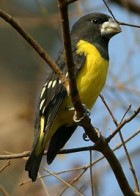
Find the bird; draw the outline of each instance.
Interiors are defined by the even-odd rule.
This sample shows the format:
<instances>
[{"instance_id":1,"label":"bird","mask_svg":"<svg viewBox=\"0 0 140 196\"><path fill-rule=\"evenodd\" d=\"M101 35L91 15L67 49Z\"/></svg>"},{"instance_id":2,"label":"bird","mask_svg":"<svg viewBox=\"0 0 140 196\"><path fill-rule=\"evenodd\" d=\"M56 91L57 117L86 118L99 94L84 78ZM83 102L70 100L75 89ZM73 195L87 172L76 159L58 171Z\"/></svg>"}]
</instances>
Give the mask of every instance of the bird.
<instances>
[{"instance_id":1,"label":"bird","mask_svg":"<svg viewBox=\"0 0 140 196\"><path fill-rule=\"evenodd\" d=\"M110 16L106 14L102 13L94 12L81 17L73 26L71 30L71 40L73 60L75 67L75 77L78 90L82 102L89 110L94 105L99 95L105 84L107 76L109 64L109 54L108 50L109 46L109 40L115 35L121 32L121 28L117 22ZM47 161L48 165L51 164L59 152L70 138L76 129L78 125L77 123L73 121L73 113L74 115L73 106L71 100L68 94L61 81L53 71L51 73L45 82L41 91L37 107L34 127L35 131L33 144L31 152L25 166L25 170L28 171L28 175L34 183L36 180L37 176L40 165L44 151L47 147ZM56 62L60 69L62 70L66 77L68 77L68 73L65 60L65 52L63 48L58 54Z\"/></svg>"}]
</instances>

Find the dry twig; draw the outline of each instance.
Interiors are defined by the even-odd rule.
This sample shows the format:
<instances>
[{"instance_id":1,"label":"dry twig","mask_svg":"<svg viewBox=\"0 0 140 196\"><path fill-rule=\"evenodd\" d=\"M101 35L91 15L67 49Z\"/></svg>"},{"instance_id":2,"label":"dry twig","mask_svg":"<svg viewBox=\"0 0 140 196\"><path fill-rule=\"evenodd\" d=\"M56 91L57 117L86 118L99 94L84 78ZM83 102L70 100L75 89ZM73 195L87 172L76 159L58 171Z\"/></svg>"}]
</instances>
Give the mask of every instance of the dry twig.
<instances>
[{"instance_id":1,"label":"dry twig","mask_svg":"<svg viewBox=\"0 0 140 196\"><path fill-rule=\"evenodd\" d=\"M54 173L46 169L47 172L52 176L53 176L59 180L63 183L65 184L76 192L79 196L83 196L83 194L81 193L74 187L69 183L64 180L60 177Z\"/></svg>"},{"instance_id":2,"label":"dry twig","mask_svg":"<svg viewBox=\"0 0 140 196\"><path fill-rule=\"evenodd\" d=\"M105 0L103 0L103 1L109 12L116 22L120 25L128 26L131 27L140 28L140 25L136 25L128 23L118 21L114 15L112 11Z\"/></svg>"},{"instance_id":3,"label":"dry twig","mask_svg":"<svg viewBox=\"0 0 140 196\"><path fill-rule=\"evenodd\" d=\"M123 138L123 136L121 132L121 128L119 131L119 135L124 149L126 155L130 168L131 171L134 179L135 187L135 188L138 193L139 189L139 186L135 171L135 170L132 163L129 153L125 144L125 142ZM129 106L122 118L120 123L118 125L118 123L113 114L111 110L108 105L103 96L100 95L101 98L111 117L113 121L117 128L122 122L123 122L124 118L130 109L131 107L131 105Z\"/></svg>"},{"instance_id":4,"label":"dry twig","mask_svg":"<svg viewBox=\"0 0 140 196\"><path fill-rule=\"evenodd\" d=\"M4 166L0 168L0 174L4 169L5 171L5 168L11 165L11 162L9 160Z\"/></svg>"},{"instance_id":5,"label":"dry twig","mask_svg":"<svg viewBox=\"0 0 140 196\"><path fill-rule=\"evenodd\" d=\"M68 89L68 81L64 74L62 72L56 64L51 58L47 52L33 39L31 35L30 35L15 21L12 16L11 16L7 13L4 11L0 9L0 17L2 18L12 26L24 39L25 40L27 41L38 54L51 68L56 74L62 82L62 83L68 92L69 87Z\"/></svg>"}]
</instances>

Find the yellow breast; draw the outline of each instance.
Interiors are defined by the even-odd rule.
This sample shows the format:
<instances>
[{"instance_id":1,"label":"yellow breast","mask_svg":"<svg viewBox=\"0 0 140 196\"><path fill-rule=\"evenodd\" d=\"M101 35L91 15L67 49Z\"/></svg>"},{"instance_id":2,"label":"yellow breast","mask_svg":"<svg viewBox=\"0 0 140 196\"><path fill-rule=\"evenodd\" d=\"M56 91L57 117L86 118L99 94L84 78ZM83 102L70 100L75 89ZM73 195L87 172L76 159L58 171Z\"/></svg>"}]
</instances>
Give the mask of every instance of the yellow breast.
<instances>
[{"instance_id":1,"label":"yellow breast","mask_svg":"<svg viewBox=\"0 0 140 196\"><path fill-rule=\"evenodd\" d=\"M77 76L76 80L79 93L83 104L85 104L88 109L90 109L94 104L105 83L107 75L108 67L108 61L103 58L100 54L98 50L91 44L85 41L81 40L80 40L77 45L77 54L81 55L83 54L86 56L86 60L84 65L82 67ZM60 122L55 124L55 126L62 123L67 124L71 124L73 121L73 111L69 111L68 108L72 108L73 106L70 100L70 97L66 97L63 102L59 110L59 113L56 118L56 122Z\"/></svg>"},{"instance_id":2,"label":"yellow breast","mask_svg":"<svg viewBox=\"0 0 140 196\"><path fill-rule=\"evenodd\" d=\"M105 83L107 75L108 67L108 61L103 58L99 52L96 47L86 41L80 40L77 44L77 54L81 55L85 55L86 59L84 64L78 74L76 80L79 93L83 104L85 104L88 109L89 109L93 106L101 91ZM69 108L73 107L71 101L70 102L70 97L66 97L64 100L60 109L60 118L62 122L64 120L62 119L67 119L69 122L69 120L73 114L72 112L68 111L68 107ZM65 111L65 116L64 113L64 112L61 111ZM65 117L68 115L68 118Z\"/></svg>"},{"instance_id":3,"label":"yellow breast","mask_svg":"<svg viewBox=\"0 0 140 196\"><path fill-rule=\"evenodd\" d=\"M91 44L85 41L81 40L80 40L77 45L77 54L82 55L83 53L86 57L86 60L84 65L82 67L78 74L76 79L77 85L82 102L82 103L86 105L86 107L90 109L94 104L97 98L105 83L107 74L108 66L108 61L102 58L98 50ZM58 128L63 124L68 125L68 126L74 124L73 117L73 113L72 109L71 112L69 109L73 107L69 97L67 96L64 100L62 104L52 125L51 130L47 132L45 140L45 142L49 140Z\"/></svg>"},{"instance_id":4,"label":"yellow breast","mask_svg":"<svg viewBox=\"0 0 140 196\"><path fill-rule=\"evenodd\" d=\"M95 102L105 83L107 75L108 67L108 61L104 59L96 48L96 47L86 41L80 40L77 45L77 54L82 55L83 53L86 57L86 60L84 65L78 74L77 79L77 85L82 102L84 104L90 109L93 105Z\"/></svg>"}]
</instances>

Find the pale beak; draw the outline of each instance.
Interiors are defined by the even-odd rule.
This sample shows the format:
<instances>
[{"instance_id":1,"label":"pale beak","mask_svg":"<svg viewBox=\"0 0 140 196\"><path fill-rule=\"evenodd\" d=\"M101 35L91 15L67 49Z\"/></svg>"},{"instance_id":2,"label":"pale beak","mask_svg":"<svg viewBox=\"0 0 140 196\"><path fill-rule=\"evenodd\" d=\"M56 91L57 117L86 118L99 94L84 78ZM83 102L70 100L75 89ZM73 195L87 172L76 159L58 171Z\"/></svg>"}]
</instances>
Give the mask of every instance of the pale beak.
<instances>
[{"instance_id":1,"label":"pale beak","mask_svg":"<svg viewBox=\"0 0 140 196\"><path fill-rule=\"evenodd\" d=\"M101 27L101 35L104 37L110 38L115 35L121 32L122 31L119 25L116 21L111 18L108 20L109 21L103 23Z\"/></svg>"}]
</instances>

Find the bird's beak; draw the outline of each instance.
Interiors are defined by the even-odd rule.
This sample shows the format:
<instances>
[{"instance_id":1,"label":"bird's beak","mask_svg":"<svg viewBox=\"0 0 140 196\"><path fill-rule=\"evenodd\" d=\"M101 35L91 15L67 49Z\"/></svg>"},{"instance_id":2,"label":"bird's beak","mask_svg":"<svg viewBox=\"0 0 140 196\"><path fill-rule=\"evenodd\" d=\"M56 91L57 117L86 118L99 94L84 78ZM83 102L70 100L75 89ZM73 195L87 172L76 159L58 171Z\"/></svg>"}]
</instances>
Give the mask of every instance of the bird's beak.
<instances>
[{"instance_id":1,"label":"bird's beak","mask_svg":"<svg viewBox=\"0 0 140 196\"><path fill-rule=\"evenodd\" d=\"M101 27L101 35L104 37L110 38L115 35L121 32L122 31L119 25L116 21L111 18L108 20L109 21L103 23Z\"/></svg>"}]
</instances>

